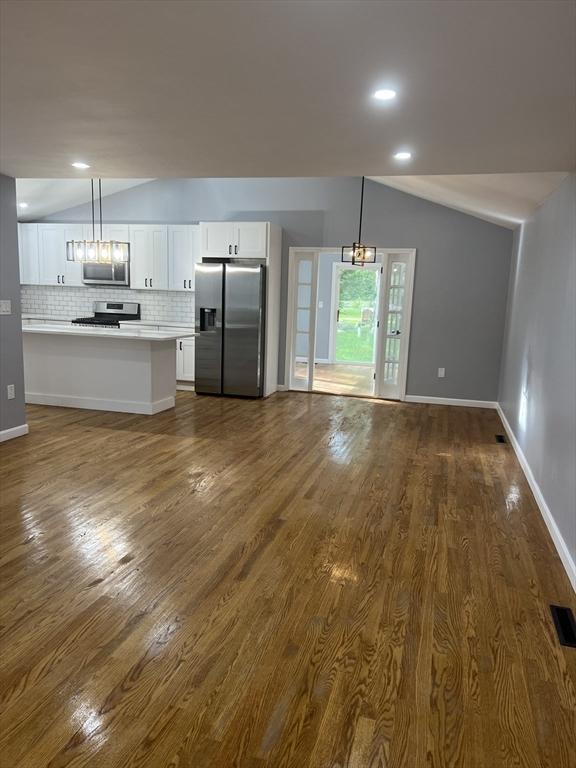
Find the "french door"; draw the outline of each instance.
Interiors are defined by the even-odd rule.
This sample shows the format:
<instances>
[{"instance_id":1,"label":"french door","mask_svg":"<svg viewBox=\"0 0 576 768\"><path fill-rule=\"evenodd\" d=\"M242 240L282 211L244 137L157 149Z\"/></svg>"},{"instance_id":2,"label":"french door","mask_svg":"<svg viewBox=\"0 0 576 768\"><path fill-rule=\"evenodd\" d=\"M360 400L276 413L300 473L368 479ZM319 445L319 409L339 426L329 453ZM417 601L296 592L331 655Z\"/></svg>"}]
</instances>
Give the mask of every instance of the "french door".
<instances>
[{"instance_id":1,"label":"french door","mask_svg":"<svg viewBox=\"0 0 576 768\"><path fill-rule=\"evenodd\" d=\"M405 392L415 254L415 250L377 250L377 264L361 267L342 264L337 253L331 249L312 249L292 248L290 252L288 306L286 378L289 389L369 396L390 399L403 399Z\"/></svg>"}]
</instances>

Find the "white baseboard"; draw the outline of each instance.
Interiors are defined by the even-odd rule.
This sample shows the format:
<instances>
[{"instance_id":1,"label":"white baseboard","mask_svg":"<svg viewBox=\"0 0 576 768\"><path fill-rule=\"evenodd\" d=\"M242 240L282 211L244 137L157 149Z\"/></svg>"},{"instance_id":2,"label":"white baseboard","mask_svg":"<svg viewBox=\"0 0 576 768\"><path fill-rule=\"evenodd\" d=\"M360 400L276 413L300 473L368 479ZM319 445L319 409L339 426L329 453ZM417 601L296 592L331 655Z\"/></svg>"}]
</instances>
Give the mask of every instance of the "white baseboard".
<instances>
[{"instance_id":1,"label":"white baseboard","mask_svg":"<svg viewBox=\"0 0 576 768\"><path fill-rule=\"evenodd\" d=\"M95 410L99 410L149 415L153 415L157 413L175 407L175 397L168 397L151 403L136 401L125 401L102 399L87 397L49 395L38 393L25 392L25 403Z\"/></svg>"},{"instance_id":2,"label":"white baseboard","mask_svg":"<svg viewBox=\"0 0 576 768\"><path fill-rule=\"evenodd\" d=\"M472 400L451 398L446 398L415 395L405 395L404 401L409 402L431 404L457 406L497 409L497 403L493 401Z\"/></svg>"},{"instance_id":3,"label":"white baseboard","mask_svg":"<svg viewBox=\"0 0 576 768\"><path fill-rule=\"evenodd\" d=\"M27 424L23 424L15 427L0 431L0 442L2 442L25 435L29 433L29 428Z\"/></svg>"},{"instance_id":4,"label":"white baseboard","mask_svg":"<svg viewBox=\"0 0 576 768\"><path fill-rule=\"evenodd\" d=\"M497 410L505 430L530 487L545 523L573 588L576 593L576 565L571 555L560 531L549 508L542 492L533 474L529 464L513 431L499 403L497 403Z\"/></svg>"},{"instance_id":5,"label":"white baseboard","mask_svg":"<svg viewBox=\"0 0 576 768\"><path fill-rule=\"evenodd\" d=\"M195 389L194 384L191 384L177 383L176 389L180 391L195 391Z\"/></svg>"},{"instance_id":6,"label":"white baseboard","mask_svg":"<svg viewBox=\"0 0 576 768\"><path fill-rule=\"evenodd\" d=\"M287 385L283 384L278 384L277 387L277 391L283 392L284 391L289 391L289 387Z\"/></svg>"}]
</instances>

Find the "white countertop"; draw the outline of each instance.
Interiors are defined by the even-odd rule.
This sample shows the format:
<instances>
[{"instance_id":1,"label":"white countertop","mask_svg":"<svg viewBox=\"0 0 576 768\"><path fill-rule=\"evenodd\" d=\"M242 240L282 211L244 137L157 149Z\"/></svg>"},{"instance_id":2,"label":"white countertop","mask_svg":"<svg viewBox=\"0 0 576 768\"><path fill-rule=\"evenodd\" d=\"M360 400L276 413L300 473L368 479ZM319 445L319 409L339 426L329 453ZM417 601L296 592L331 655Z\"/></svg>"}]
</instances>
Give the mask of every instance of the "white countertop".
<instances>
[{"instance_id":1,"label":"white countertop","mask_svg":"<svg viewBox=\"0 0 576 768\"><path fill-rule=\"evenodd\" d=\"M83 326L42 323L36 324L27 321L22 328L23 333L30 333L60 335L136 340L157 341L174 341L180 338L192 337L197 335L193 332L187 333L167 331L154 331L143 326L132 328L103 328Z\"/></svg>"}]
</instances>

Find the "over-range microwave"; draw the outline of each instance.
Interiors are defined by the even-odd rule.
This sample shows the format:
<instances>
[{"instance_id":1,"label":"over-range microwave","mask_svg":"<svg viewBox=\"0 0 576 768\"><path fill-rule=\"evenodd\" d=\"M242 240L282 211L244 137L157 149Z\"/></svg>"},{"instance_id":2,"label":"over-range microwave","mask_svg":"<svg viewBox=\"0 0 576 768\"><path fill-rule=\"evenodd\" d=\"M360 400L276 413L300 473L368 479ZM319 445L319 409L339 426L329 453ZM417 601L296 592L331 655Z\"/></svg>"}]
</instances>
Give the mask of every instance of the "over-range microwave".
<instances>
[{"instance_id":1,"label":"over-range microwave","mask_svg":"<svg viewBox=\"0 0 576 768\"><path fill-rule=\"evenodd\" d=\"M129 269L129 262L105 263L97 263L83 262L82 267L82 281L86 284L95 284L125 286L130 286Z\"/></svg>"}]
</instances>

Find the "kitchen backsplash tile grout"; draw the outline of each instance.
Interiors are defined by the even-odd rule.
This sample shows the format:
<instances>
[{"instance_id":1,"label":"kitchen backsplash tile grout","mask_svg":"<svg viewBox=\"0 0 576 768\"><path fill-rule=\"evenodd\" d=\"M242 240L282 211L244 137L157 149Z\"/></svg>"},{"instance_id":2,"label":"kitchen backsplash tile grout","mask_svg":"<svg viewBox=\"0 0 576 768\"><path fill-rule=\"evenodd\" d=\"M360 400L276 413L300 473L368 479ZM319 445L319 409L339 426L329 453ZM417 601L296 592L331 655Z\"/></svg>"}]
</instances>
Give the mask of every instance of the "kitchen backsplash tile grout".
<instances>
[{"instance_id":1,"label":"kitchen backsplash tile grout","mask_svg":"<svg viewBox=\"0 0 576 768\"><path fill-rule=\"evenodd\" d=\"M121 288L23 285L21 289L22 314L40 313L68 320L93 314L93 301L133 301L141 303L141 320L164 322L180 322L189 324L194 321L194 293L174 291L141 291Z\"/></svg>"}]
</instances>

